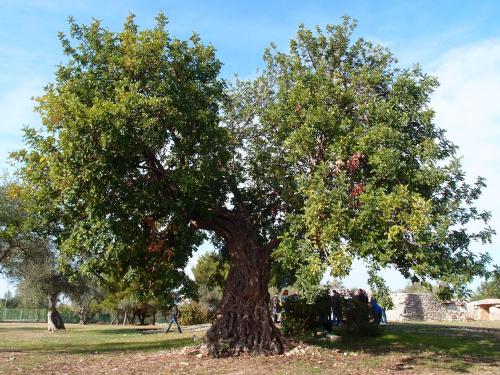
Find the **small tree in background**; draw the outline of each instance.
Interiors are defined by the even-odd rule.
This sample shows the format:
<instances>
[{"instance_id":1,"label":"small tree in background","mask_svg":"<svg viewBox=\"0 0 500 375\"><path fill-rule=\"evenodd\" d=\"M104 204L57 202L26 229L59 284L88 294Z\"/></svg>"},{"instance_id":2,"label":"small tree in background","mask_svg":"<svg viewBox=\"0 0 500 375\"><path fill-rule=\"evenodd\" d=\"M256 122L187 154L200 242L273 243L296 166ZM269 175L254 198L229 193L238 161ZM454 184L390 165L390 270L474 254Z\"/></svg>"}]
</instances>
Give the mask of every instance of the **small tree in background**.
<instances>
[{"instance_id":1,"label":"small tree in background","mask_svg":"<svg viewBox=\"0 0 500 375\"><path fill-rule=\"evenodd\" d=\"M24 242L23 249L14 256L9 257L8 261L4 262L4 268L6 276L13 279L19 283L19 287L25 299L29 299L35 303L44 299L48 302L48 331L65 330L64 323L57 309L57 303L60 295L70 290L70 284L66 276L58 269L57 258L57 250L49 240L41 238L33 238L28 242Z\"/></svg>"},{"instance_id":2,"label":"small tree in background","mask_svg":"<svg viewBox=\"0 0 500 375\"><path fill-rule=\"evenodd\" d=\"M413 283L408 283L405 287L400 290L400 292L407 293L432 293L434 289L433 285L426 283L417 282Z\"/></svg>"},{"instance_id":3,"label":"small tree in background","mask_svg":"<svg viewBox=\"0 0 500 375\"><path fill-rule=\"evenodd\" d=\"M334 278L334 279L328 282L327 282L326 286L331 290L334 290L345 289L345 286L342 280L337 278Z\"/></svg>"},{"instance_id":4,"label":"small tree in background","mask_svg":"<svg viewBox=\"0 0 500 375\"><path fill-rule=\"evenodd\" d=\"M201 256L195 266L192 270L195 282L198 286L198 301L212 314L214 313L217 306L221 302L223 288L229 269L229 263L223 259L220 255L214 252L209 252Z\"/></svg>"},{"instance_id":5,"label":"small tree in background","mask_svg":"<svg viewBox=\"0 0 500 375\"><path fill-rule=\"evenodd\" d=\"M476 291L471 298L473 300L477 300L489 298L500 298L500 266L495 266L494 270L489 274L485 281L480 284Z\"/></svg>"},{"instance_id":6,"label":"small tree in background","mask_svg":"<svg viewBox=\"0 0 500 375\"><path fill-rule=\"evenodd\" d=\"M77 288L83 293L87 285L72 284L60 261L64 259L61 255L57 244L49 234L47 227L42 225L34 226L28 213L28 201L25 195L26 191L18 184L10 182L0 185L0 206L2 210L0 216L0 265L3 275L16 281L19 295L24 305L33 306L48 306L48 331L64 330L65 328L62 318L57 309L58 298L63 294L69 294Z\"/></svg>"},{"instance_id":7,"label":"small tree in background","mask_svg":"<svg viewBox=\"0 0 500 375\"><path fill-rule=\"evenodd\" d=\"M84 275L73 276L71 280L70 286L66 292L72 303L73 310L79 315L79 324L87 324L87 319L91 313L91 306L98 304L105 298L103 289L96 284L92 279Z\"/></svg>"},{"instance_id":8,"label":"small tree in background","mask_svg":"<svg viewBox=\"0 0 500 375\"><path fill-rule=\"evenodd\" d=\"M22 305L22 300L18 293L18 289L15 294L9 290L6 290L8 291L4 293L4 295L3 299L0 299L0 307L3 308L16 308L21 305Z\"/></svg>"}]
</instances>

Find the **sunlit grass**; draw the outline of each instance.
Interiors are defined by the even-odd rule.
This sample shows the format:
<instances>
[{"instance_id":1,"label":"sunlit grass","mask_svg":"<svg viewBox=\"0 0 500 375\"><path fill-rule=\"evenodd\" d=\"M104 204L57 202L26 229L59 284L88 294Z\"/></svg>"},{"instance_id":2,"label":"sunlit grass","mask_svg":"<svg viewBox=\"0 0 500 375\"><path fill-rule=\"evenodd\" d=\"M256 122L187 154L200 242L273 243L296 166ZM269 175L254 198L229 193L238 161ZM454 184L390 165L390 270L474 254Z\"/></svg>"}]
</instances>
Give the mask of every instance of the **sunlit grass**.
<instances>
[{"instance_id":1,"label":"sunlit grass","mask_svg":"<svg viewBox=\"0 0 500 375\"><path fill-rule=\"evenodd\" d=\"M14 350L26 352L68 354L143 351L154 351L186 346L194 343L193 336L201 336L203 332L190 333L148 334L142 333L149 328L91 325L93 326L66 325L68 330L54 333L46 332L46 324L0 324L0 350ZM150 330L159 328L149 327Z\"/></svg>"},{"instance_id":2,"label":"sunlit grass","mask_svg":"<svg viewBox=\"0 0 500 375\"><path fill-rule=\"evenodd\" d=\"M500 322L468 322L463 324L453 323L409 323L391 324L385 328L379 337L366 337L344 336L342 342L332 342L312 336L303 339L308 343L317 346L321 357L287 357L288 365L283 368L280 358L254 358L248 361L257 373L330 373L331 366L338 366L338 370L344 367L362 374L376 368L382 372L408 368L418 369L423 374L436 369L446 373L500 373ZM66 332L48 333L45 324L18 324L0 323L0 374L3 365L7 373L43 373L47 371L58 373L71 373L76 369L84 374L89 364L98 363L106 366L106 371L111 371L122 363L147 356L166 355L173 349L194 345L199 342L198 338L204 335L204 331L179 333L145 333L162 327L153 327L95 325L83 326L68 324ZM231 361L213 360L217 362L200 362L199 373L204 373L203 366L211 366L207 373L230 373L233 369ZM154 360L147 362L151 371L159 371L169 364ZM188 362L194 359L181 357L178 362Z\"/></svg>"}]
</instances>

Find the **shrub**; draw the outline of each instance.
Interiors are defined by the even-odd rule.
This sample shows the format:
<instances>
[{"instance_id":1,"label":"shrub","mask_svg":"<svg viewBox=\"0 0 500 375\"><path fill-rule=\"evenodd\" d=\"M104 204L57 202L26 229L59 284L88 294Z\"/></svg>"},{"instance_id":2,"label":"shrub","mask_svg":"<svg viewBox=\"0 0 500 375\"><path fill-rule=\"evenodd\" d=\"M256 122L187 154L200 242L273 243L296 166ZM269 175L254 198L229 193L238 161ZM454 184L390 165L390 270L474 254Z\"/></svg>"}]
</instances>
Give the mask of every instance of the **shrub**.
<instances>
[{"instance_id":1,"label":"shrub","mask_svg":"<svg viewBox=\"0 0 500 375\"><path fill-rule=\"evenodd\" d=\"M79 316L72 310L71 306L65 305L66 304L62 304L57 307L57 309L65 323L78 323L79 321Z\"/></svg>"},{"instance_id":2,"label":"shrub","mask_svg":"<svg viewBox=\"0 0 500 375\"><path fill-rule=\"evenodd\" d=\"M347 333L354 334L361 336L377 336L381 334L381 330L379 323L376 319L374 311L369 304L367 304L354 298L349 299L343 299L343 308L345 319L345 326Z\"/></svg>"},{"instance_id":3,"label":"shrub","mask_svg":"<svg viewBox=\"0 0 500 375\"><path fill-rule=\"evenodd\" d=\"M329 325L327 322L330 312L330 298L327 291L319 293L314 303L308 303L304 298L288 298L283 305L282 322L282 326L285 332L292 335L303 335L308 331L314 329L326 329ZM382 332L377 321L376 321L374 312L370 305L355 299L351 298L342 300L342 305L344 314L345 322L344 330L346 334L353 334L361 336L378 336Z\"/></svg>"},{"instance_id":4,"label":"shrub","mask_svg":"<svg viewBox=\"0 0 500 375\"><path fill-rule=\"evenodd\" d=\"M330 314L330 301L328 291L322 291L317 297L314 303L309 303L306 299L298 297L290 297L283 303L282 326L286 333L294 335L302 335L309 330L325 324Z\"/></svg>"},{"instance_id":5,"label":"shrub","mask_svg":"<svg viewBox=\"0 0 500 375\"><path fill-rule=\"evenodd\" d=\"M180 305L179 308L180 314L179 323L182 325L193 325L198 324L209 323L213 320L213 316L209 312L209 310L204 307L200 303L192 301L188 303Z\"/></svg>"},{"instance_id":6,"label":"shrub","mask_svg":"<svg viewBox=\"0 0 500 375\"><path fill-rule=\"evenodd\" d=\"M294 335L302 335L314 326L315 315L314 308L314 304L308 304L306 300L302 299L297 299L289 298L283 303L282 310L282 316L281 318L282 326L285 332Z\"/></svg>"}]
</instances>

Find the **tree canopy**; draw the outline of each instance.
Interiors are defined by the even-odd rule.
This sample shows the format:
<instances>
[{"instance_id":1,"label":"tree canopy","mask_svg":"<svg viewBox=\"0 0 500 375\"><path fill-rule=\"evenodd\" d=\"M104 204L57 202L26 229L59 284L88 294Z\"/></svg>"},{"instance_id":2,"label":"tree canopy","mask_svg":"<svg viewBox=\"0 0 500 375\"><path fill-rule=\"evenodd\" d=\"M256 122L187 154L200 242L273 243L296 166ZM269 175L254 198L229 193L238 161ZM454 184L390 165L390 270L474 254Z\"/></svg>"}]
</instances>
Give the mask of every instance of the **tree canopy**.
<instances>
[{"instance_id":1,"label":"tree canopy","mask_svg":"<svg viewBox=\"0 0 500 375\"><path fill-rule=\"evenodd\" d=\"M489 213L479 211L474 205L485 183L480 177L474 185L467 184L454 146L434 123L429 101L437 81L417 67L401 70L389 50L353 36L355 25L348 17L340 24L310 30L302 25L285 53L272 46L264 52L265 67L256 79L229 84L219 77L221 65L212 46L203 44L197 34L183 42L166 32L166 16L159 14L155 28L140 31L131 15L120 32L108 31L98 20L87 26L70 21L70 35L59 35L67 60L57 68L55 80L37 100L43 128L25 130L27 149L14 154L21 163L20 173L31 198L32 217L57 231L62 252L94 273L119 273L159 292L181 285L191 288L183 270L191 253L211 231L210 239L227 249L231 266L216 320L208 334L211 355L224 355L250 350L273 354L284 350L267 308L269 270L276 262L285 273L291 273L304 294L312 293L328 265L337 278L347 274L354 258L365 259L374 271L391 264L412 281L436 279L462 292L473 276L483 274L490 257L470 251L470 241L489 241L492 231L487 225ZM475 221L484 222L484 228L472 234L466 224Z\"/></svg>"},{"instance_id":2,"label":"tree canopy","mask_svg":"<svg viewBox=\"0 0 500 375\"><path fill-rule=\"evenodd\" d=\"M251 209L257 209L257 222L265 233L282 237L274 257L299 272L299 284L307 285L321 278L326 264L331 266L334 277L349 273L352 258L360 257L376 268L393 265L406 277L414 281L432 278L463 287L476 274L482 272L488 256L475 254L468 249L472 240L489 241L492 231L488 226L476 233L470 233L466 224L471 221L488 222L489 212L480 212L473 204L485 185L482 177L473 185L467 184L456 153L457 149L433 122L434 112L429 106L430 97L437 84L436 79L423 73L418 66L408 69L398 69L394 56L386 49L361 39L351 41L355 24L346 19L343 24L313 31L301 26L287 54L272 47L265 52L266 70L255 81L241 84L233 98L234 126L246 135L238 139L240 178L249 187L245 189Z\"/></svg>"},{"instance_id":3,"label":"tree canopy","mask_svg":"<svg viewBox=\"0 0 500 375\"><path fill-rule=\"evenodd\" d=\"M69 256L86 254L86 267L96 273L114 271L128 274L130 278L144 278L143 284L161 290L168 289L182 281L189 285L189 281L181 272L193 250L204 238L188 225L191 211L201 213L224 196L223 180L220 167L228 157L224 147L226 132L218 126L218 103L223 95L223 84L217 77L220 66L214 55L214 48L202 45L196 34L188 41L171 39L165 29L166 18L159 14L155 29L138 32L132 16L128 18L121 33L110 32L95 21L89 26L79 26L70 19L70 38L59 34L68 62L58 67L55 83L46 86L45 94L37 99L39 112L44 126L42 131L26 130L26 140L31 152L20 151L16 156L26 164L22 174L26 182L37 187L29 192L35 213L40 222L51 223L53 232L60 233L61 247Z\"/></svg>"}]
</instances>

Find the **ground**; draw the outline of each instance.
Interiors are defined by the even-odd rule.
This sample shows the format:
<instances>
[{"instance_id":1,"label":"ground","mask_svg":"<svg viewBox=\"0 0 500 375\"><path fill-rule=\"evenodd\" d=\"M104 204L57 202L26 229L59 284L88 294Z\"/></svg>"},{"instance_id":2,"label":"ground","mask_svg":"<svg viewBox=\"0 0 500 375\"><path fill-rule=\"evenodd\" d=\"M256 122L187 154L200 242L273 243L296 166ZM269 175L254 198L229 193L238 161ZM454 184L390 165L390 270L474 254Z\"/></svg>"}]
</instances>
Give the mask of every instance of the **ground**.
<instances>
[{"instance_id":1,"label":"ground","mask_svg":"<svg viewBox=\"0 0 500 375\"><path fill-rule=\"evenodd\" d=\"M366 374L451 374L455 373L482 374L500 374L500 322L462 322L458 323L409 323L388 325L380 337L343 339L342 343L331 343L327 340L311 336L300 341L287 339L287 351L285 355L272 357L250 356L228 359L213 359L206 357L200 347L205 327L193 327L182 334L174 333L158 333L158 327L148 327L95 325L83 326L67 324L67 332L50 333L46 331L46 324L32 324L0 323L0 373L5 374L170 374Z\"/></svg>"}]
</instances>

